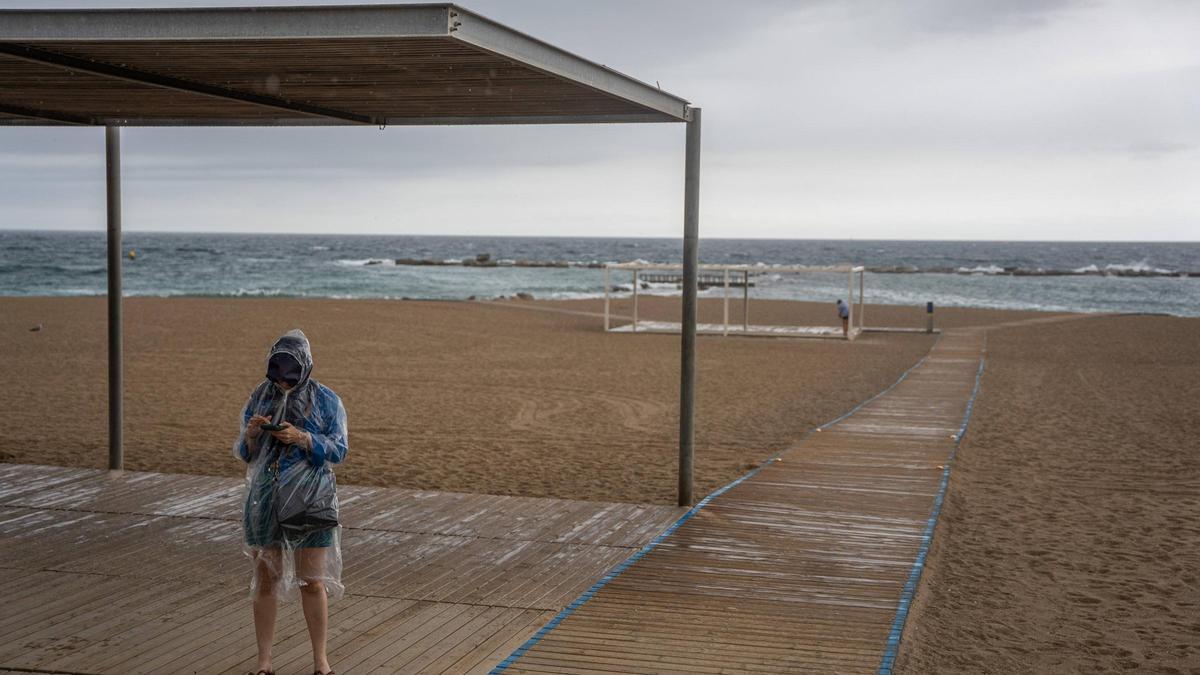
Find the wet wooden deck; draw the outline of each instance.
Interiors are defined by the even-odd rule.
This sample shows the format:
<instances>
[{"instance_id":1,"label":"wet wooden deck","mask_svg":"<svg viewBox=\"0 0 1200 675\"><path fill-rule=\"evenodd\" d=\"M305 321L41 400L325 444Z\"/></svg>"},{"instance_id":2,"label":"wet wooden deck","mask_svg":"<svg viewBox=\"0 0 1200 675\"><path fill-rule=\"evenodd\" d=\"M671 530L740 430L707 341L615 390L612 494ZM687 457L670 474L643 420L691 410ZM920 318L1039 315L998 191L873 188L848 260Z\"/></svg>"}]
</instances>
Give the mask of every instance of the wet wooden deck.
<instances>
[{"instance_id":1,"label":"wet wooden deck","mask_svg":"<svg viewBox=\"0 0 1200 675\"><path fill-rule=\"evenodd\" d=\"M0 615L0 672L139 673L202 673L247 672L256 654L248 594L249 564L240 552L240 481L210 477L0 464L0 570L6 581L5 603ZM683 508L342 486L346 596L331 606L330 657L338 672L487 672L596 580L674 522ZM298 601L282 603L274 662L279 673L312 673L307 634Z\"/></svg>"},{"instance_id":2,"label":"wet wooden deck","mask_svg":"<svg viewBox=\"0 0 1200 675\"><path fill-rule=\"evenodd\" d=\"M883 661L906 583L910 577L975 384L983 347L983 333L967 331L944 335L925 361L891 390L809 437L758 472L713 499L653 549L598 590L550 630L516 652L506 672L726 673L731 672L877 672Z\"/></svg>"}]
</instances>

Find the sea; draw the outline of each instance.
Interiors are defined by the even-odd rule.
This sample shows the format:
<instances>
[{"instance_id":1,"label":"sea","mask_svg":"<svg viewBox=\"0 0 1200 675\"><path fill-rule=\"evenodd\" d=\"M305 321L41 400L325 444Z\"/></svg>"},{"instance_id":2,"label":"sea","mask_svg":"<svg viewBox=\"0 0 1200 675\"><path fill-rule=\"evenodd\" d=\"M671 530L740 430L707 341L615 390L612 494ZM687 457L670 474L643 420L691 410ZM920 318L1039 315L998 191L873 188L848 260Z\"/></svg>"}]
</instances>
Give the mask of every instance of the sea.
<instances>
[{"instance_id":1,"label":"sea","mask_svg":"<svg viewBox=\"0 0 1200 675\"><path fill-rule=\"evenodd\" d=\"M130 296L285 297L455 299L508 297L522 292L544 300L597 297L604 294L604 262L679 263L682 243L677 239L639 238L261 234L126 232L123 238L124 292ZM777 266L855 264L867 268L865 281L867 302L919 306L931 301L940 306L1092 312L1118 312L1200 316L1200 243L701 239L700 262L753 266L751 297L831 302L846 295L847 278L845 273L789 273L772 270ZM105 235L103 231L75 232L0 230L0 296L86 296L106 294ZM631 291L631 273L613 270L612 285L617 293ZM678 283L644 284L643 293L679 295ZM720 296L721 287L703 290L701 295Z\"/></svg>"}]
</instances>

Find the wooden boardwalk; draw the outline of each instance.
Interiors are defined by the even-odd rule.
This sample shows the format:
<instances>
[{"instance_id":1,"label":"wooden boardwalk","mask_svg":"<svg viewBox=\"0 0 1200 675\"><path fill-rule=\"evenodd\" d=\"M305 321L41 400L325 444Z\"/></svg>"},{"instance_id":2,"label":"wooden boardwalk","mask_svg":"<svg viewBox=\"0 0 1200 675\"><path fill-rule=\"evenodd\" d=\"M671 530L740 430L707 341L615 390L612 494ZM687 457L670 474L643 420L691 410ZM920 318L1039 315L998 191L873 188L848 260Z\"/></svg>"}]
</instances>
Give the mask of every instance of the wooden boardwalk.
<instances>
[{"instance_id":1,"label":"wooden boardwalk","mask_svg":"<svg viewBox=\"0 0 1200 675\"><path fill-rule=\"evenodd\" d=\"M249 563L240 552L240 480L209 477L0 464L0 570L6 581L5 604L0 616L0 672L139 673L244 673L254 665L255 645L248 593ZM346 522L343 539L347 595L330 607L330 658L339 673L394 672L487 672L600 577L677 520L684 508L356 487L339 488ZM312 672L306 629L297 600L282 604L274 659L279 674Z\"/></svg>"},{"instance_id":2,"label":"wooden boardwalk","mask_svg":"<svg viewBox=\"0 0 1200 675\"><path fill-rule=\"evenodd\" d=\"M914 584L914 565L928 537L931 520L977 381L983 347L982 331L961 331L944 335L928 357L892 389L817 432L711 500L634 563L561 615L504 663L507 672L567 672L578 673L877 672L898 638L898 609Z\"/></svg>"}]
</instances>

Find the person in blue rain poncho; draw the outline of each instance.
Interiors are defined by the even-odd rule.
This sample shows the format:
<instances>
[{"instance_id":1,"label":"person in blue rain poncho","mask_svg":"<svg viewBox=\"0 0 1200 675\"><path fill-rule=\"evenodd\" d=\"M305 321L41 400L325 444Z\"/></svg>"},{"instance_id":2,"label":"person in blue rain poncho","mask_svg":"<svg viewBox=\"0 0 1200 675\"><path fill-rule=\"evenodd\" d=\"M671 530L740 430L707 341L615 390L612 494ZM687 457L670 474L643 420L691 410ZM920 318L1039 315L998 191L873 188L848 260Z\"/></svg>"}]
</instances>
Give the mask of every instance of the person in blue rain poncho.
<instances>
[{"instance_id":1,"label":"person in blue rain poncho","mask_svg":"<svg viewBox=\"0 0 1200 675\"><path fill-rule=\"evenodd\" d=\"M244 509L244 550L254 564L251 589L258 653L258 674L272 673L271 658L278 594L298 588L310 637L316 673L327 675L331 672L326 653L328 601L342 596L340 536L336 519L296 526L288 519L280 523L281 503L294 501L297 493L282 489L280 485L324 483L325 511L337 515L337 501L332 466L343 461L348 451L346 411L338 395L311 377L313 363L309 342L301 330L293 330L276 340L268 355L266 377L253 391L243 409L240 434L234 445L234 454L247 464ZM280 427L266 431L263 425Z\"/></svg>"}]
</instances>

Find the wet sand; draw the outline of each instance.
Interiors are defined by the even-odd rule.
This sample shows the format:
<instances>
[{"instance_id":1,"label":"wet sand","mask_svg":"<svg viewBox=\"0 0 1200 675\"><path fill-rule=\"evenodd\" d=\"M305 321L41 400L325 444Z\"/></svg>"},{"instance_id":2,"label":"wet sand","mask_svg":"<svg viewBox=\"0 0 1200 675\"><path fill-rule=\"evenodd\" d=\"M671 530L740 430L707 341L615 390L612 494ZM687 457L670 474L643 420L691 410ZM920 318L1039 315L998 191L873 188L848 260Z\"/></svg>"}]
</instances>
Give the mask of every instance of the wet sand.
<instances>
[{"instance_id":1,"label":"wet sand","mask_svg":"<svg viewBox=\"0 0 1200 675\"><path fill-rule=\"evenodd\" d=\"M679 347L678 336L603 334L598 301L484 303L345 300L133 298L126 300L126 467L138 470L229 475L242 471L230 450L244 398L263 375L265 354L275 337L293 326L304 329L312 341L316 365L314 376L340 393L350 414L351 455L338 474L343 483L632 502L673 503L676 489ZM821 424L889 385L928 350L932 336L870 334L857 341L702 337L699 343L696 476L698 496L727 483ZM102 467L107 457L105 300L101 298L0 298L0 337L6 354L0 404L8 419L0 447L2 461ZM833 306L783 302L754 302L755 320L835 322ZM678 306L678 299L643 298L642 316L667 318ZM1005 313L958 310L938 314L947 323L996 320ZM920 309L867 309L879 317L891 311L922 324ZM719 303L705 300L701 314L720 316Z\"/></svg>"},{"instance_id":2,"label":"wet sand","mask_svg":"<svg viewBox=\"0 0 1200 675\"><path fill-rule=\"evenodd\" d=\"M1200 320L1141 316L1101 318L989 331L987 365L971 426L958 454L934 542L902 642L898 673L964 672L1017 673L1107 672L1134 669L1173 673L1200 673L1200 414Z\"/></svg>"}]
</instances>

